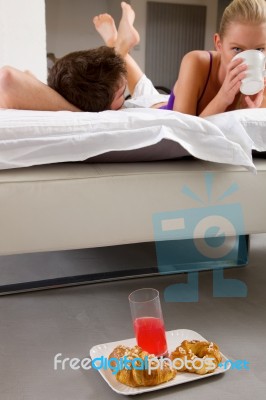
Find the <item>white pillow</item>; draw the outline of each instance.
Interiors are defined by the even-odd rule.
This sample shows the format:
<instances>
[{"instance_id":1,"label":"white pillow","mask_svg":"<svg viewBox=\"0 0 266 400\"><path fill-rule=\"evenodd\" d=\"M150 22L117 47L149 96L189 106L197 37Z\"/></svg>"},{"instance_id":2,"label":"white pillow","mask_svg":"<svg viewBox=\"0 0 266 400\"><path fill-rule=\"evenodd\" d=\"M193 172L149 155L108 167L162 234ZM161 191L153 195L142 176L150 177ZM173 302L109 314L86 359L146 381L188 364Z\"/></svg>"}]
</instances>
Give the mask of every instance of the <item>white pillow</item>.
<instances>
[{"instance_id":1,"label":"white pillow","mask_svg":"<svg viewBox=\"0 0 266 400\"><path fill-rule=\"evenodd\" d=\"M211 122L201 118L166 110L148 109L125 109L118 111L105 111L100 113L74 112L61 111L56 112L10 110L0 110L0 169L23 167L34 165L73 161L83 161L96 156L106 157L106 153L112 152L115 158L111 157L111 161L132 161L132 154L136 149L149 148L151 153L144 151L140 158L138 149L137 161L144 161L154 159L154 145L156 149L156 159L165 159L174 158L190 154L197 158L209 161L243 166L255 170L251 155L251 140L248 147L248 139L236 131L230 138L226 137L222 130ZM131 156L128 160L123 156L126 152Z\"/></svg>"},{"instance_id":2,"label":"white pillow","mask_svg":"<svg viewBox=\"0 0 266 400\"><path fill-rule=\"evenodd\" d=\"M221 129L225 133L227 137L230 137L230 132L235 133L236 131L241 132L242 131L244 138L246 134L252 141L252 149L261 152L266 151L266 108L255 108L251 109L245 109L228 112L208 117L206 119L213 123Z\"/></svg>"}]
</instances>

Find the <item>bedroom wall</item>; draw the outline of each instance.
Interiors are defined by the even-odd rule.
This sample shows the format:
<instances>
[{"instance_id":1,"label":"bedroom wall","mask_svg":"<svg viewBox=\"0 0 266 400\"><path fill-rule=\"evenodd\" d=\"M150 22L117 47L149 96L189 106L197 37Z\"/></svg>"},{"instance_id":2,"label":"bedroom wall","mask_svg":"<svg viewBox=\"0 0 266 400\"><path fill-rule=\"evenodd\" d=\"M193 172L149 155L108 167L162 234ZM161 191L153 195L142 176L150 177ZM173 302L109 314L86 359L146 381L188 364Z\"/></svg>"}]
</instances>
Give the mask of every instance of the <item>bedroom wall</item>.
<instances>
[{"instance_id":1,"label":"bedroom wall","mask_svg":"<svg viewBox=\"0 0 266 400\"><path fill-rule=\"evenodd\" d=\"M99 0L95 1L83 0L41 0L26 0L22 1L14 0L0 0L0 65L11 65L21 70L29 69L42 81L46 82L46 53L51 52L60 57L69 52L79 49L100 46L102 42L91 21L94 15L105 12L111 13L118 23L121 14L120 5L120 0ZM145 71L145 36L146 6L147 0L131 0L130 2L136 11L136 26L141 35L141 44L131 53ZM212 36L216 29L217 0L153 0L155 1L170 2L186 4L200 4L208 6L207 17L207 26L205 40L205 48L212 48Z\"/></svg>"},{"instance_id":2,"label":"bedroom wall","mask_svg":"<svg viewBox=\"0 0 266 400\"><path fill-rule=\"evenodd\" d=\"M96 47L102 45L103 43L100 37L95 30L92 21L93 17L101 13L108 13L112 14L117 23L120 18L120 0L99 0L95 1L87 0L46 0L46 15L47 37L47 52L54 53L56 57L60 57L72 51Z\"/></svg>"},{"instance_id":3,"label":"bedroom wall","mask_svg":"<svg viewBox=\"0 0 266 400\"><path fill-rule=\"evenodd\" d=\"M46 0L47 45L47 51L55 53L56 57L60 57L71 51L98 46L102 44L102 40L94 29L94 27L91 21L94 15L106 12L112 14L118 23L121 14L120 7L120 0L98 0L94 2L86 0L76 0L74 3L73 0ZM207 5L207 25L205 37L205 48L209 49L213 47L213 35L216 30L217 6L217 0L153 0L156 1L175 3ZM128 3L131 3L136 12L136 20L135 24L141 35L141 43L132 53L143 69L145 69L145 35L146 13L146 6L147 0L132 0Z\"/></svg>"},{"instance_id":4,"label":"bedroom wall","mask_svg":"<svg viewBox=\"0 0 266 400\"><path fill-rule=\"evenodd\" d=\"M217 9L217 0L151 0L163 3L175 3L199 5L203 5L207 6L206 32L205 33L205 49L213 49L213 35L216 31ZM132 55L136 60L144 71L145 69L145 50L146 34L145 30L146 18L146 4L148 0L131 0L131 4L134 9L136 13L136 20L135 25L140 34L141 40L140 44L132 51Z\"/></svg>"},{"instance_id":5,"label":"bedroom wall","mask_svg":"<svg viewBox=\"0 0 266 400\"><path fill-rule=\"evenodd\" d=\"M14 0L0 0L0 66L6 65L10 65L19 69L32 71L34 75L44 82L46 81L46 38L45 15L45 0L26 0L22 1Z\"/></svg>"}]
</instances>

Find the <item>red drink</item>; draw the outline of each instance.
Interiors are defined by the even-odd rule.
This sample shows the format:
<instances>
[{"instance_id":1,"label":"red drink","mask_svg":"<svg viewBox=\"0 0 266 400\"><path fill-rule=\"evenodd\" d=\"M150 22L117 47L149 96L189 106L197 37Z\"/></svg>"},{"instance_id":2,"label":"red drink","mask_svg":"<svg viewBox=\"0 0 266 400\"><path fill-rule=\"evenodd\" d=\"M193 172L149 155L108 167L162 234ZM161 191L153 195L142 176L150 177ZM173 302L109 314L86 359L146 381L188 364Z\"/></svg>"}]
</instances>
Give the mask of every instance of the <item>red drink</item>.
<instances>
[{"instance_id":1,"label":"red drink","mask_svg":"<svg viewBox=\"0 0 266 400\"><path fill-rule=\"evenodd\" d=\"M167 354L167 344L166 340L164 324L162 320L158 318L150 317L144 317L135 319L134 324L134 328L135 334L137 341L137 343L141 348L149 353L154 354L157 356L162 356Z\"/></svg>"}]
</instances>

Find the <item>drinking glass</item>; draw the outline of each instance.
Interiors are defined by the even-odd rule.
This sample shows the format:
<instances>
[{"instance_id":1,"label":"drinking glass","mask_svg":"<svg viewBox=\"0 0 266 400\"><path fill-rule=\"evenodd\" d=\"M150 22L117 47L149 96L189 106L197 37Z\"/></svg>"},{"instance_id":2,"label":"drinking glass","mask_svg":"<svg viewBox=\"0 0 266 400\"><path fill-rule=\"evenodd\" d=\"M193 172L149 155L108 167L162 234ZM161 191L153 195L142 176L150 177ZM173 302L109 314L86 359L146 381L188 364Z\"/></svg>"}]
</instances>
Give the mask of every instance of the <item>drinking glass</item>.
<instances>
[{"instance_id":1,"label":"drinking glass","mask_svg":"<svg viewBox=\"0 0 266 400\"><path fill-rule=\"evenodd\" d=\"M132 292L129 296L129 301L133 323L134 331L138 346L149 353L158 356L167 356L167 346L164 323L162 314L159 293L156 289L150 288L143 288Z\"/></svg>"}]
</instances>

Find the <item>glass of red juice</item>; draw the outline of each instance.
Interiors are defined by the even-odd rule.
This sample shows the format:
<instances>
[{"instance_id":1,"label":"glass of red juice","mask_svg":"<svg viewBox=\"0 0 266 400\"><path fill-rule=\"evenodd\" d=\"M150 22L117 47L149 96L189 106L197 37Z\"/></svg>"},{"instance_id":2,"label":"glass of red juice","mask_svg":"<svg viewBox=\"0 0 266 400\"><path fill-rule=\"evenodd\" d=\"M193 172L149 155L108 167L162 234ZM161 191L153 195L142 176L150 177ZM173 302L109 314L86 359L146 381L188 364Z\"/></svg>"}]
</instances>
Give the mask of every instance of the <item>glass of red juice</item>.
<instances>
[{"instance_id":1,"label":"glass of red juice","mask_svg":"<svg viewBox=\"0 0 266 400\"><path fill-rule=\"evenodd\" d=\"M138 346L149 353L158 356L167 356L167 344L164 324L161 307L159 293L156 289L150 288L143 288L132 292L129 296L129 300L135 335Z\"/></svg>"}]
</instances>

